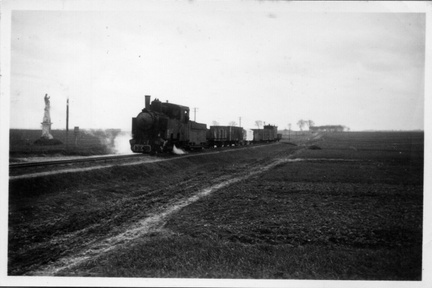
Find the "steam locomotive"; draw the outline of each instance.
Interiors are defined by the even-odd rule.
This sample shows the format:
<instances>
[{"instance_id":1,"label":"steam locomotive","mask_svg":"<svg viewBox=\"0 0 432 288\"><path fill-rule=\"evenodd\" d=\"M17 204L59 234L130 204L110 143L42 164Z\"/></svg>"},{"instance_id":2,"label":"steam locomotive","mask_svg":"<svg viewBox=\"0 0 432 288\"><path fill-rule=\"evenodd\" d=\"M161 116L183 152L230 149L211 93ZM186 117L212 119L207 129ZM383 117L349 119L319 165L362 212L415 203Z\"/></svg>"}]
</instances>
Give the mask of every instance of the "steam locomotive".
<instances>
[{"instance_id":1,"label":"steam locomotive","mask_svg":"<svg viewBox=\"0 0 432 288\"><path fill-rule=\"evenodd\" d=\"M189 107L171 103L163 103L157 98L150 103L150 96L145 95L145 107L137 116L132 118L132 138L129 143L132 151L138 153L155 153L172 151L174 147L192 150L197 148L218 147L228 145L243 145L248 144L246 131L242 127L226 126L211 126L207 130L207 125L190 120L190 111ZM253 129L253 138L252 142L262 142L279 141L281 137L277 132L277 126L267 125L262 129Z\"/></svg>"}]
</instances>

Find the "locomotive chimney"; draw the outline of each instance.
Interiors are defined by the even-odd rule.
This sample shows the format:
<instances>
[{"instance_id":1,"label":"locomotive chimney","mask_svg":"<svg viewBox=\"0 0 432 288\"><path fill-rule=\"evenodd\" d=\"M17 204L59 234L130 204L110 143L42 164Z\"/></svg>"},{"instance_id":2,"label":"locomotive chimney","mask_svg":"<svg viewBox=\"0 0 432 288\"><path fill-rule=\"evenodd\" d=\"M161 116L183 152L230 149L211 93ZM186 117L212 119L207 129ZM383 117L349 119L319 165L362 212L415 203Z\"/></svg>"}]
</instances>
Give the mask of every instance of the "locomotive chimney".
<instances>
[{"instance_id":1,"label":"locomotive chimney","mask_svg":"<svg viewBox=\"0 0 432 288\"><path fill-rule=\"evenodd\" d=\"M152 96L148 95L145 95L145 108L149 108L150 104L150 97Z\"/></svg>"}]
</instances>

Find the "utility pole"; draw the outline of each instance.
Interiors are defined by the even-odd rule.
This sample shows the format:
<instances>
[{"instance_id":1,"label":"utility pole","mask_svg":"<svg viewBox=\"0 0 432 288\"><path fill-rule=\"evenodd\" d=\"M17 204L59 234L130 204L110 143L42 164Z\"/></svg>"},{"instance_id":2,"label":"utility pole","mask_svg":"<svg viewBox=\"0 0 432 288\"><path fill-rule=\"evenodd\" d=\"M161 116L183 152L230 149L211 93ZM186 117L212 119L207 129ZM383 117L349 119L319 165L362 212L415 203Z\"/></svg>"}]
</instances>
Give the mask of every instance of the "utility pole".
<instances>
[{"instance_id":1,"label":"utility pole","mask_svg":"<svg viewBox=\"0 0 432 288\"><path fill-rule=\"evenodd\" d=\"M68 140L69 124L69 97L67 98L66 117L66 147L68 147Z\"/></svg>"},{"instance_id":2,"label":"utility pole","mask_svg":"<svg viewBox=\"0 0 432 288\"><path fill-rule=\"evenodd\" d=\"M289 123L289 142L290 140L290 135L291 127L291 123Z\"/></svg>"},{"instance_id":3,"label":"utility pole","mask_svg":"<svg viewBox=\"0 0 432 288\"><path fill-rule=\"evenodd\" d=\"M239 117L239 127L241 127L241 117Z\"/></svg>"},{"instance_id":4,"label":"utility pole","mask_svg":"<svg viewBox=\"0 0 432 288\"><path fill-rule=\"evenodd\" d=\"M198 108L196 107L192 108L194 109L194 121L196 121L196 112Z\"/></svg>"}]
</instances>

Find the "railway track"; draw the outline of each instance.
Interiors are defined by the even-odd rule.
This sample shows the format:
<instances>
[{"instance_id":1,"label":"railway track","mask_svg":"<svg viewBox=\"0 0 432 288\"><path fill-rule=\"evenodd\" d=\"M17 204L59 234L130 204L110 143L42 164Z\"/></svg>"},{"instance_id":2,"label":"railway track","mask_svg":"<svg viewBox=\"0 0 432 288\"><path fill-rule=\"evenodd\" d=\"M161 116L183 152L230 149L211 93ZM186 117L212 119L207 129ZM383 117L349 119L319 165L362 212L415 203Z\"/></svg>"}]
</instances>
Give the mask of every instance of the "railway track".
<instances>
[{"instance_id":1,"label":"railway track","mask_svg":"<svg viewBox=\"0 0 432 288\"><path fill-rule=\"evenodd\" d=\"M212 150L208 150L204 152L188 153L181 155L165 155L161 157L156 157L145 154L110 155L84 157L80 158L40 161L17 163L9 163L9 179L12 180L26 178L45 176L53 174L89 171L95 169L105 168L117 165L123 166L126 165L133 165L157 162L170 160L182 157L193 157L205 154L211 154L229 152L244 149L252 149L262 147L268 145L276 145L277 143L271 144L247 146L234 148L229 147Z\"/></svg>"},{"instance_id":2,"label":"railway track","mask_svg":"<svg viewBox=\"0 0 432 288\"><path fill-rule=\"evenodd\" d=\"M142 157L142 154L129 154L125 155L113 155L93 156L80 158L68 159L51 160L43 161L28 162L14 163L9 163L9 170L18 170L22 168L41 167L53 166L60 165L65 165L81 163L87 163L104 162L134 158Z\"/></svg>"},{"instance_id":3,"label":"railway track","mask_svg":"<svg viewBox=\"0 0 432 288\"><path fill-rule=\"evenodd\" d=\"M148 157L148 154L140 154L134 153L136 154L116 155L111 155L91 156L78 158L53 160L53 159L45 161L37 161L14 163L9 163L9 170L19 170L20 168L43 167L60 165L64 165L81 163L104 162L120 160L129 159L136 159L140 157ZM211 151L217 153L225 150L220 149L219 151ZM251 148L259 146L259 145L249 147ZM237 147L238 149L241 147Z\"/></svg>"}]
</instances>

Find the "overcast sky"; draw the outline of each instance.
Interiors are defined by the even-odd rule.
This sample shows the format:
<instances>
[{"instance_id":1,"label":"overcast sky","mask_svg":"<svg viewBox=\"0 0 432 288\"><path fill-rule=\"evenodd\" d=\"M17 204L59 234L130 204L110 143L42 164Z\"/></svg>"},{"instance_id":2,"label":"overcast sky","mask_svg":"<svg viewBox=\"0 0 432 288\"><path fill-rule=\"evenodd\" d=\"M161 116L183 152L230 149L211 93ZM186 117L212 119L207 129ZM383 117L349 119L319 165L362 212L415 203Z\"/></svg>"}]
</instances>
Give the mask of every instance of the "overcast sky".
<instances>
[{"instance_id":1,"label":"overcast sky","mask_svg":"<svg viewBox=\"0 0 432 288\"><path fill-rule=\"evenodd\" d=\"M287 128L289 122L295 130L299 119L313 120L316 125L345 125L354 130L393 130L424 129L425 14L419 13L386 13L294 12L290 2L272 1L141 1L140 9L115 11L11 11L11 50L10 127L40 129L44 111L44 94L51 96L51 111L52 129L64 129L66 125L66 98L70 98L70 128L118 128L130 131L131 119L143 109L145 95L190 107L193 120L193 108L197 107L196 121L211 125L214 120L225 126L231 121L239 122L239 116L243 127L254 128L255 119L278 125L280 129Z\"/></svg>"}]
</instances>

